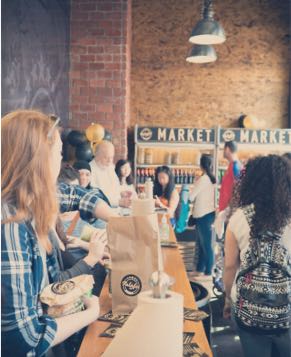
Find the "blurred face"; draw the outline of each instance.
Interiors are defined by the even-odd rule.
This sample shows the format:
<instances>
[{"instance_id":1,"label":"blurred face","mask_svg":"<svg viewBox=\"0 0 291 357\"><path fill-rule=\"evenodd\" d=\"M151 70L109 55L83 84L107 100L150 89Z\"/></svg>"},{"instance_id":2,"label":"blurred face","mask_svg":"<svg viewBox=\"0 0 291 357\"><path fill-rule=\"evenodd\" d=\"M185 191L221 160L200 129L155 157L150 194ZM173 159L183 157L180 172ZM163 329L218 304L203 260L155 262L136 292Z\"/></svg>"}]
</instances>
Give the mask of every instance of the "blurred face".
<instances>
[{"instance_id":1,"label":"blurred face","mask_svg":"<svg viewBox=\"0 0 291 357\"><path fill-rule=\"evenodd\" d=\"M165 173L164 172L160 172L158 175L158 180L162 187L168 186L167 185L169 182L169 176Z\"/></svg>"},{"instance_id":2,"label":"blurred face","mask_svg":"<svg viewBox=\"0 0 291 357\"><path fill-rule=\"evenodd\" d=\"M113 164L114 154L114 147L106 147L98 153L98 157L97 155L96 160L101 166L105 167L108 167L112 165Z\"/></svg>"},{"instance_id":3,"label":"blurred face","mask_svg":"<svg viewBox=\"0 0 291 357\"><path fill-rule=\"evenodd\" d=\"M129 163L127 163L123 165L120 169L120 170L122 177L126 177L127 178L131 173L131 168Z\"/></svg>"},{"instance_id":4,"label":"blurred face","mask_svg":"<svg viewBox=\"0 0 291 357\"><path fill-rule=\"evenodd\" d=\"M57 130L55 133L55 140L52 146L51 166L53 177L54 182L57 182L57 179L60 171L62 158L62 143L59 132Z\"/></svg>"},{"instance_id":5,"label":"blurred face","mask_svg":"<svg viewBox=\"0 0 291 357\"><path fill-rule=\"evenodd\" d=\"M89 170L85 169L80 169L82 170L78 170L80 175L80 185L85 188L86 187L90 184L91 180L91 172Z\"/></svg>"}]
</instances>

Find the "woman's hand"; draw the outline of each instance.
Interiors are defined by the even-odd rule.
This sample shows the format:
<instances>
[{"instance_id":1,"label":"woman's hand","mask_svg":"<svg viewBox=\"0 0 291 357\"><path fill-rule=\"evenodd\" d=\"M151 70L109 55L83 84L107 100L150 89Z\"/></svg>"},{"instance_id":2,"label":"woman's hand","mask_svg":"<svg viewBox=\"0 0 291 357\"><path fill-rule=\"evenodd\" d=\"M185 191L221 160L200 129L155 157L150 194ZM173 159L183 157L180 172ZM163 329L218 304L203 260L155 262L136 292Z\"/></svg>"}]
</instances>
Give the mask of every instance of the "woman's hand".
<instances>
[{"instance_id":1,"label":"woman's hand","mask_svg":"<svg viewBox=\"0 0 291 357\"><path fill-rule=\"evenodd\" d=\"M104 251L102 258L99 262L100 264L104 266L107 263L111 261L111 256L109 252Z\"/></svg>"},{"instance_id":2,"label":"woman's hand","mask_svg":"<svg viewBox=\"0 0 291 357\"><path fill-rule=\"evenodd\" d=\"M120 207L129 208L131 206L132 202L131 198L129 197L121 197L121 199L119 201L119 205Z\"/></svg>"},{"instance_id":3,"label":"woman's hand","mask_svg":"<svg viewBox=\"0 0 291 357\"><path fill-rule=\"evenodd\" d=\"M159 196L155 196L155 206L157 207L161 207L162 204L159 198L157 197Z\"/></svg>"},{"instance_id":4,"label":"woman's hand","mask_svg":"<svg viewBox=\"0 0 291 357\"><path fill-rule=\"evenodd\" d=\"M104 250L107 243L107 238L106 231L104 231L100 236L100 231L97 231L92 234L89 244L89 250L88 255L84 259L85 262L92 267L99 261L103 259L102 258L104 254Z\"/></svg>"},{"instance_id":5,"label":"woman's hand","mask_svg":"<svg viewBox=\"0 0 291 357\"><path fill-rule=\"evenodd\" d=\"M156 207L163 208L167 209L168 207L164 205L157 195L153 198L155 198L155 205Z\"/></svg>"},{"instance_id":6,"label":"woman's hand","mask_svg":"<svg viewBox=\"0 0 291 357\"><path fill-rule=\"evenodd\" d=\"M231 319L231 300L229 298L225 298L225 302L223 312L223 318L228 320Z\"/></svg>"}]
</instances>

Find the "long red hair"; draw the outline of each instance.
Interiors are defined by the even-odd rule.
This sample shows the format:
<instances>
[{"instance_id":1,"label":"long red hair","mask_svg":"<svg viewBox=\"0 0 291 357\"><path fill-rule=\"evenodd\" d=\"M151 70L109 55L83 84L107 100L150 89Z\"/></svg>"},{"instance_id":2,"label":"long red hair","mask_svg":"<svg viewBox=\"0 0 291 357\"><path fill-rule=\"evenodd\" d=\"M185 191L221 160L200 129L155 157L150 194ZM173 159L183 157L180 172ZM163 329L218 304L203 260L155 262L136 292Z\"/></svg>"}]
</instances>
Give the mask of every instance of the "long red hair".
<instances>
[{"instance_id":1,"label":"long red hair","mask_svg":"<svg viewBox=\"0 0 291 357\"><path fill-rule=\"evenodd\" d=\"M19 110L10 113L2 118L1 127L2 128L1 139L2 161L1 160L2 180L2 202L12 204L16 209L16 214L8 218L5 222L19 222L23 220L34 220L35 228L39 238L46 246L49 245L48 236L49 229L55 225L56 216L58 211L58 204L56 196L56 187L51 170L51 149L56 137L56 133L50 134L54 123L49 117L40 112L32 110Z\"/></svg>"}]
</instances>

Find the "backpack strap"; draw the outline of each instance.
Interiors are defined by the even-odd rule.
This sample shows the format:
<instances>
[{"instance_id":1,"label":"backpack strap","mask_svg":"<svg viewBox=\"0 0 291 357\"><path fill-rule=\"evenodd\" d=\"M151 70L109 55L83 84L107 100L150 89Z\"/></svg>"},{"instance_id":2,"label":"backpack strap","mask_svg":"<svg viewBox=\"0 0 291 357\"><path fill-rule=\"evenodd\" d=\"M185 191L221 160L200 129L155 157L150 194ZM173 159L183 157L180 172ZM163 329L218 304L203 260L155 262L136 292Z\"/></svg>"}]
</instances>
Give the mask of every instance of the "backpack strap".
<instances>
[{"instance_id":1,"label":"backpack strap","mask_svg":"<svg viewBox=\"0 0 291 357\"><path fill-rule=\"evenodd\" d=\"M251 227L252 223L252 219L255 213L254 207L251 203L251 205L246 206L242 208L243 212L250 227Z\"/></svg>"},{"instance_id":2,"label":"backpack strap","mask_svg":"<svg viewBox=\"0 0 291 357\"><path fill-rule=\"evenodd\" d=\"M286 248L281 245L280 241L281 235L267 231L259 234L257 239L250 234L249 247L249 256L253 263L251 267L242 270L239 275L247 274L247 271L257 267L262 259L269 261L270 257L269 254L274 254L278 255L278 259L281 254L286 256L285 261L277 264L291 277L291 257ZM252 219L255 213L254 206L250 205L243 208L243 211L250 228L252 223ZM269 249L264 249L265 245L269 245Z\"/></svg>"}]
</instances>

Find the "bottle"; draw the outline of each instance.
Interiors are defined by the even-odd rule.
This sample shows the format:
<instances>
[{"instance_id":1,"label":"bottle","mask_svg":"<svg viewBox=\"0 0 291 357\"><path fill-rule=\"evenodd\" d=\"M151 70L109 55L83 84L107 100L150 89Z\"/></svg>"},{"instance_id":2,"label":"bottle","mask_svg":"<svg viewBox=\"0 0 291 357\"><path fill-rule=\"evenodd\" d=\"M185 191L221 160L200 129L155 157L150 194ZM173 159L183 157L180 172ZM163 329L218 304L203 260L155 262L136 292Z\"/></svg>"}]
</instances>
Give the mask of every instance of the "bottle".
<instances>
[{"instance_id":1,"label":"bottle","mask_svg":"<svg viewBox=\"0 0 291 357\"><path fill-rule=\"evenodd\" d=\"M155 177L155 170L153 167L151 170L151 178L154 183Z\"/></svg>"},{"instance_id":2,"label":"bottle","mask_svg":"<svg viewBox=\"0 0 291 357\"><path fill-rule=\"evenodd\" d=\"M145 183L145 192L146 198L153 199L153 183L150 177L147 177Z\"/></svg>"},{"instance_id":3,"label":"bottle","mask_svg":"<svg viewBox=\"0 0 291 357\"><path fill-rule=\"evenodd\" d=\"M151 149L146 149L145 152L145 164L152 165L153 163L153 150Z\"/></svg>"},{"instance_id":4,"label":"bottle","mask_svg":"<svg viewBox=\"0 0 291 357\"><path fill-rule=\"evenodd\" d=\"M143 148L139 148L138 151L138 163L140 164L144 164L145 162L145 149Z\"/></svg>"},{"instance_id":5,"label":"bottle","mask_svg":"<svg viewBox=\"0 0 291 357\"><path fill-rule=\"evenodd\" d=\"M188 171L184 170L183 175L182 183L185 184L187 183L187 172Z\"/></svg>"},{"instance_id":6,"label":"bottle","mask_svg":"<svg viewBox=\"0 0 291 357\"><path fill-rule=\"evenodd\" d=\"M165 156L165 161L166 165L171 165L172 161L172 156L170 152L167 152Z\"/></svg>"},{"instance_id":7,"label":"bottle","mask_svg":"<svg viewBox=\"0 0 291 357\"><path fill-rule=\"evenodd\" d=\"M175 183L178 184L179 184L179 169L176 169L175 179Z\"/></svg>"},{"instance_id":8,"label":"bottle","mask_svg":"<svg viewBox=\"0 0 291 357\"><path fill-rule=\"evenodd\" d=\"M170 231L169 226L166 215L164 213L159 226L160 237L161 241L168 241L169 239L169 235Z\"/></svg>"},{"instance_id":9,"label":"bottle","mask_svg":"<svg viewBox=\"0 0 291 357\"><path fill-rule=\"evenodd\" d=\"M195 180L195 174L194 170L192 170L191 175L191 183L193 184Z\"/></svg>"},{"instance_id":10,"label":"bottle","mask_svg":"<svg viewBox=\"0 0 291 357\"><path fill-rule=\"evenodd\" d=\"M182 169L178 170L178 184L182 184L182 170L180 170Z\"/></svg>"},{"instance_id":11,"label":"bottle","mask_svg":"<svg viewBox=\"0 0 291 357\"><path fill-rule=\"evenodd\" d=\"M144 184L147 180L149 175L149 169L145 168L144 171Z\"/></svg>"},{"instance_id":12,"label":"bottle","mask_svg":"<svg viewBox=\"0 0 291 357\"><path fill-rule=\"evenodd\" d=\"M180 169L180 182L178 183L183 184L184 176L184 170L182 169Z\"/></svg>"},{"instance_id":13,"label":"bottle","mask_svg":"<svg viewBox=\"0 0 291 357\"><path fill-rule=\"evenodd\" d=\"M141 169L140 180L140 182L142 185L145 181L144 182L145 178L145 173L144 169Z\"/></svg>"},{"instance_id":14,"label":"bottle","mask_svg":"<svg viewBox=\"0 0 291 357\"><path fill-rule=\"evenodd\" d=\"M187 184L191 184L191 170L190 168L187 172Z\"/></svg>"},{"instance_id":15,"label":"bottle","mask_svg":"<svg viewBox=\"0 0 291 357\"><path fill-rule=\"evenodd\" d=\"M178 177L177 176L177 169L173 169L174 179L175 184L177 184Z\"/></svg>"},{"instance_id":16,"label":"bottle","mask_svg":"<svg viewBox=\"0 0 291 357\"><path fill-rule=\"evenodd\" d=\"M179 158L179 154L178 152L174 152L172 156L172 164L178 165L180 162Z\"/></svg>"},{"instance_id":17,"label":"bottle","mask_svg":"<svg viewBox=\"0 0 291 357\"><path fill-rule=\"evenodd\" d=\"M137 175L136 180L138 185L140 182L140 169L137 169Z\"/></svg>"}]
</instances>

